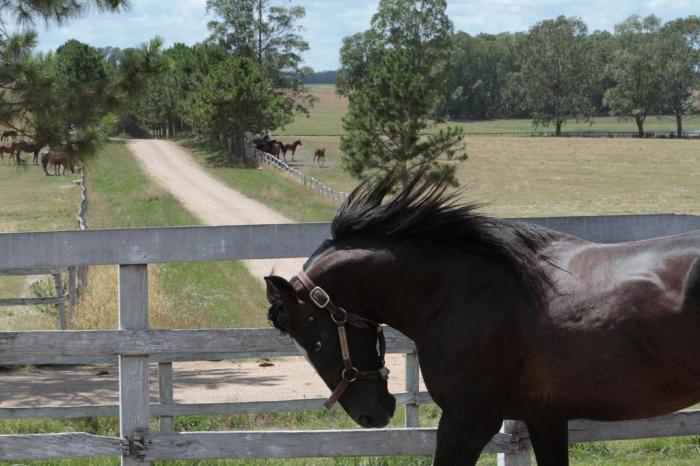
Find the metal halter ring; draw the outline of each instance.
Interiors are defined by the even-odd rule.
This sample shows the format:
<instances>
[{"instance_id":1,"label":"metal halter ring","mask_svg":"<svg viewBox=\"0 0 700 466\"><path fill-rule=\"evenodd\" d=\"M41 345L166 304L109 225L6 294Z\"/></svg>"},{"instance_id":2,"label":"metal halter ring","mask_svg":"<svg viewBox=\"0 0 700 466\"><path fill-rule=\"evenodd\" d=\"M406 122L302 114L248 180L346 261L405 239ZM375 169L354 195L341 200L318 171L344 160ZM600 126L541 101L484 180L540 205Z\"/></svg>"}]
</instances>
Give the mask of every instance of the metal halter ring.
<instances>
[{"instance_id":1,"label":"metal halter ring","mask_svg":"<svg viewBox=\"0 0 700 466\"><path fill-rule=\"evenodd\" d=\"M333 321L334 322L338 325L342 325L346 323L347 323L348 316L347 312L344 308L340 307L337 308L341 311L342 311L342 319L337 319L334 313L330 312L331 317Z\"/></svg>"},{"instance_id":2,"label":"metal halter ring","mask_svg":"<svg viewBox=\"0 0 700 466\"><path fill-rule=\"evenodd\" d=\"M341 377L349 382L353 382L356 381L359 375L359 370L354 367L349 368L351 369L343 369L342 374L341 372ZM348 372L352 372L352 377L348 377Z\"/></svg>"}]
</instances>

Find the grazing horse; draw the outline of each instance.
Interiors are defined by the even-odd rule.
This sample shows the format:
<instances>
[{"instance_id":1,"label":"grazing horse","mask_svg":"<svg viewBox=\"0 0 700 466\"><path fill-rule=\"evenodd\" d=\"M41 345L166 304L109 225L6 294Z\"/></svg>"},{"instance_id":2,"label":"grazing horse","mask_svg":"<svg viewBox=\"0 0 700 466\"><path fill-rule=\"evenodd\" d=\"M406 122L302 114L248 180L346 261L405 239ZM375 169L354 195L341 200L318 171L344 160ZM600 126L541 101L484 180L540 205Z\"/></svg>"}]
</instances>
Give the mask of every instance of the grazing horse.
<instances>
[{"instance_id":1,"label":"grazing horse","mask_svg":"<svg viewBox=\"0 0 700 466\"><path fill-rule=\"evenodd\" d=\"M0 134L0 141L4 142L7 141L12 140L14 141L18 136L18 135L17 131L13 130L7 130L9 131L5 131Z\"/></svg>"},{"instance_id":2,"label":"grazing horse","mask_svg":"<svg viewBox=\"0 0 700 466\"><path fill-rule=\"evenodd\" d=\"M435 465L475 465L484 446L497 433L504 419L525 420L539 466L568 465L568 420L579 419L610 421L644 418L668 413L700 402L700 231L642 241L614 244L593 243L546 228L481 215L447 192L448 184L413 179L389 201L384 200L401 186L393 173L373 187L365 183L356 189L341 206L332 224L331 238L322 243L295 278L266 277L269 319L275 327L288 334L307 352L308 358L333 393L326 406L339 402L351 417L363 427L385 427L394 413L395 399L388 393L380 323L392 326L415 342L424 380L433 400L443 409L437 435Z\"/></svg>"},{"instance_id":3,"label":"grazing horse","mask_svg":"<svg viewBox=\"0 0 700 466\"><path fill-rule=\"evenodd\" d=\"M298 140L291 144L282 144L282 154L285 161L286 163L286 153L291 150L292 157L292 161L295 161L294 156L295 158L295 153L297 149L297 147L302 145L302 141Z\"/></svg>"},{"instance_id":4,"label":"grazing horse","mask_svg":"<svg viewBox=\"0 0 700 466\"><path fill-rule=\"evenodd\" d=\"M4 160L4 154L6 153L10 155L10 159L12 159L14 155L14 153L11 147L7 146L0 146L0 160Z\"/></svg>"},{"instance_id":5,"label":"grazing horse","mask_svg":"<svg viewBox=\"0 0 700 466\"><path fill-rule=\"evenodd\" d=\"M75 168L72 160L64 154L58 153L51 151L41 152L40 159L45 175L50 176L48 169L49 165L53 166L54 170L53 172L54 176L67 175L70 173L75 173Z\"/></svg>"},{"instance_id":6,"label":"grazing horse","mask_svg":"<svg viewBox=\"0 0 700 466\"><path fill-rule=\"evenodd\" d=\"M35 142L31 141L20 141L12 144L12 148L16 158L18 165L21 161L20 156L21 152L33 153L33 162L35 165L39 165L39 153L41 149L41 146Z\"/></svg>"},{"instance_id":7,"label":"grazing horse","mask_svg":"<svg viewBox=\"0 0 700 466\"><path fill-rule=\"evenodd\" d=\"M313 161L319 160L318 161L319 167L325 166L326 154L326 150L327 149L323 148L321 149L317 149L315 152Z\"/></svg>"}]
</instances>

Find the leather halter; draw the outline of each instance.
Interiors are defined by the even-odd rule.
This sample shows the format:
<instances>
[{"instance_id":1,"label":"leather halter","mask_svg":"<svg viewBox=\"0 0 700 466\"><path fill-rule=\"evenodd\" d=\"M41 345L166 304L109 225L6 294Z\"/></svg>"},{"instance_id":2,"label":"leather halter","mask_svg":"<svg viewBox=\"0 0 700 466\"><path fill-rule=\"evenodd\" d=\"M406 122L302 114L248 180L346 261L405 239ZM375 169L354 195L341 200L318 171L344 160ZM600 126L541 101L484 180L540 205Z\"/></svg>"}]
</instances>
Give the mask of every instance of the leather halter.
<instances>
[{"instance_id":1,"label":"leather halter","mask_svg":"<svg viewBox=\"0 0 700 466\"><path fill-rule=\"evenodd\" d=\"M302 271L296 276L299 281L309 293L309 297L313 304L320 309L328 311L337 328L343 363L344 368L341 373L341 380L324 404L325 409L330 409L339 399L352 382L359 380L378 378L388 379L389 370L385 366L385 360L386 344L382 326L374 321L349 312L333 303L327 292L317 285ZM368 371L360 371L352 364L346 329L347 324L362 328L368 325L374 326L378 334L381 368Z\"/></svg>"}]
</instances>

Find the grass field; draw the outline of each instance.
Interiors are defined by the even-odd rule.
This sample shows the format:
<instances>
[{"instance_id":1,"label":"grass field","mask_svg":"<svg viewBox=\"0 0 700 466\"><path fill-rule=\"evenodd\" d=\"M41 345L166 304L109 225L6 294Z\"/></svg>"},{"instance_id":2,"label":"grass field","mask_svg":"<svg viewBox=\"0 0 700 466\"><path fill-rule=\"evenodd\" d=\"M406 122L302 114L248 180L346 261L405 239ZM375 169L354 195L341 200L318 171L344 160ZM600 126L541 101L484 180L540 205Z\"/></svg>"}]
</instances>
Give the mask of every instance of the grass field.
<instances>
[{"instance_id":1,"label":"grass field","mask_svg":"<svg viewBox=\"0 0 700 466\"><path fill-rule=\"evenodd\" d=\"M275 133L279 136L284 136L285 141L290 136L338 136L343 133L342 126L342 118L347 108L347 99L336 95L334 85L310 85L309 89L318 99L308 118L299 116L293 123ZM545 131L553 131L552 127L544 127L534 128L530 120L523 120L506 119L502 120L475 121L471 122L452 122L448 124L463 126L465 132L472 133L491 133ZM637 131L636 124L631 120L621 120L615 117L596 117L592 123L570 121L563 128L564 132L575 131ZM675 131L675 120L668 117L649 116L644 127L649 131ZM700 130L700 116L690 116L684 124L685 130Z\"/></svg>"}]
</instances>

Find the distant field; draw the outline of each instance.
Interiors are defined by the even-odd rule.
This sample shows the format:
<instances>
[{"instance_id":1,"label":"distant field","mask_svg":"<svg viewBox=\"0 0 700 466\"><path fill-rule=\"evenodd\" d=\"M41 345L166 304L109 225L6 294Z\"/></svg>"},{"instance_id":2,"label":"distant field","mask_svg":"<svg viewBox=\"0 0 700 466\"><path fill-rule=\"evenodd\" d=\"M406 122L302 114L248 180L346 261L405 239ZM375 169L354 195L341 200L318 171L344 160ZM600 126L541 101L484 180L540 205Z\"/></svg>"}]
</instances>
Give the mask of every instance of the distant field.
<instances>
[{"instance_id":1,"label":"distant field","mask_svg":"<svg viewBox=\"0 0 700 466\"><path fill-rule=\"evenodd\" d=\"M300 116L291 124L275 133L279 136L338 136L343 133L342 124L342 118L347 108L347 99L336 95L334 85L310 85L308 87L318 100L309 117ZM526 119L516 120L497 120L466 122L452 122L448 124L463 126L466 133L493 133L512 132L553 131L552 127L544 127L534 128L531 121ZM637 131L636 124L631 120L621 120L615 117L596 117L593 124L571 121L564 126L563 131ZM663 117L649 116L644 129L651 131L675 131L675 120L669 117ZM685 130L700 130L700 116L692 116L687 119L684 125Z\"/></svg>"},{"instance_id":2,"label":"distant field","mask_svg":"<svg viewBox=\"0 0 700 466\"><path fill-rule=\"evenodd\" d=\"M465 137L469 159L459 167L458 174L461 183L468 187L468 197L487 203L485 210L493 214L507 216L583 215L650 212L671 212L700 213L700 141L686 140L597 139L585 138L523 138L521 137ZM339 137L322 137L302 137L304 144L298 153L298 166L306 172L337 189L349 191L358 183L340 167ZM327 166L321 169L310 161L315 147L327 147Z\"/></svg>"}]
</instances>

